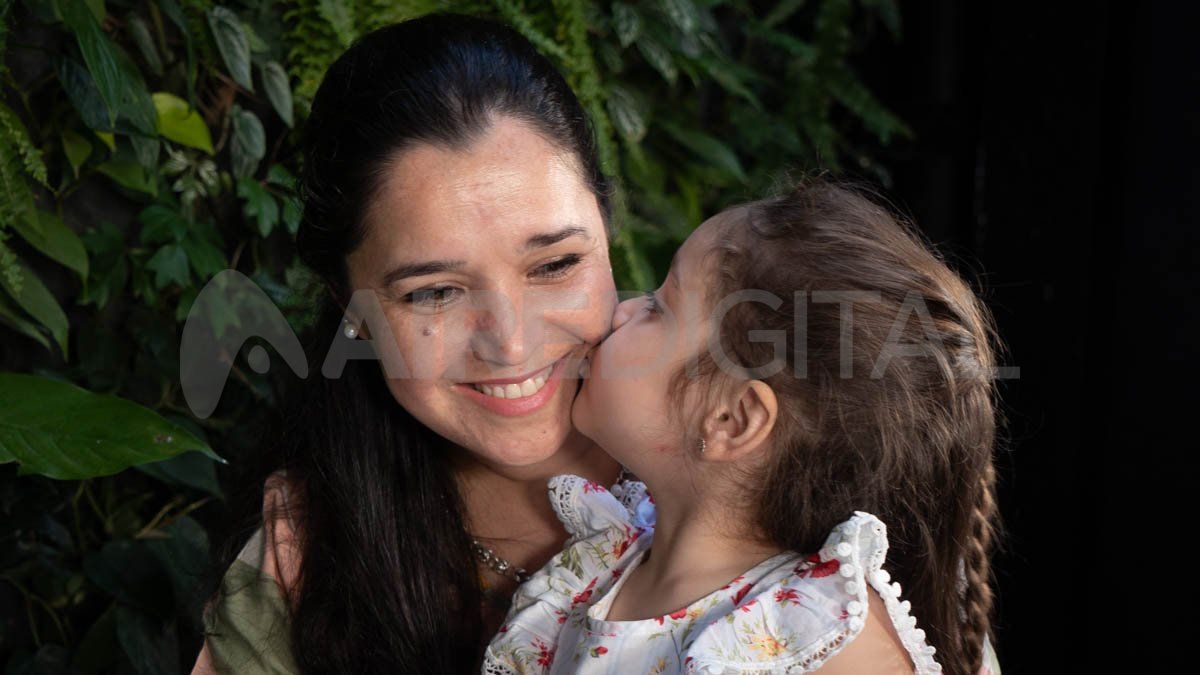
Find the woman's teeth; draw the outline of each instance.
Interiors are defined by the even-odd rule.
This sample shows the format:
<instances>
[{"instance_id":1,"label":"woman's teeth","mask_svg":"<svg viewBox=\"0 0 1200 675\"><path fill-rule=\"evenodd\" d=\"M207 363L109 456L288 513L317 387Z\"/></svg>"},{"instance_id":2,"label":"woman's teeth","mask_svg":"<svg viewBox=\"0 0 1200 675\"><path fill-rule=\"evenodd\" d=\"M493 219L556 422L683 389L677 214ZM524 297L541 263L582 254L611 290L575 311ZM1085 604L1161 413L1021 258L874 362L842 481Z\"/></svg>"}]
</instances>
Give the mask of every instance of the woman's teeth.
<instances>
[{"instance_id":1,"label":"woman's teeth","mask_svg":"<svg viewBox=\"0 0 1200 675\"><path fill-rule=\"evenodd\" d=\"M536 393L544 386L553 366L552 364L539 374L520 383L516 383L500 385L472 384L473 388L480 392L493 397L511 399L527 397Z\"/></svg>"}]
</instances>

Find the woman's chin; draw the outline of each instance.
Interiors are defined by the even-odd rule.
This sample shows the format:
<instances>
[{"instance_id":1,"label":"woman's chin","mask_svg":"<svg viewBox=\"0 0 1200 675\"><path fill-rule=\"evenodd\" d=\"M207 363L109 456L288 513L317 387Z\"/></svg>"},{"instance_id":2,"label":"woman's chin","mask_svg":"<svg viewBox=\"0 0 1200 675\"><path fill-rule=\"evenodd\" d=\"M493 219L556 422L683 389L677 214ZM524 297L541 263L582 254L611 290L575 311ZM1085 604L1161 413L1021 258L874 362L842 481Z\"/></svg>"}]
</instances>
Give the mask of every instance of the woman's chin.
<instances>
[{"instance_id":1,"label":"woman's chin","mask_svg":"<svg viewBox=\"0 0 1200 675\"><path fill-rule=\"evenodd\" d=\"M547 434L539 439L529 438L511 441L501 444L491 443L474 452L480 460L502 473L506 469L517 470L532 467L551 462L557 454L564 450L564 437L558 434Z\"/></svg>"}]
</instances>

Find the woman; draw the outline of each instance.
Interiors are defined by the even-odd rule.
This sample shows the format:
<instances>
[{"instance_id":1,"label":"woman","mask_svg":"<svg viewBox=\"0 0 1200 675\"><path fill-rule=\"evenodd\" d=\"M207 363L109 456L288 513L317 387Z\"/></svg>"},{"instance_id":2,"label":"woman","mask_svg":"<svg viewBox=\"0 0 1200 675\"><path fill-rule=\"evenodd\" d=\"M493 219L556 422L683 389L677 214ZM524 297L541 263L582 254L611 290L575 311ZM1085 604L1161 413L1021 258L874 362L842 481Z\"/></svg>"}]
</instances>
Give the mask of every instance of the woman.
<instances>
[{"instance_id":1,"label":"woman","mask_svg":"<svg viewBox=\"0 0 1200 675\"><path fill-rule=\"evenodd\" d=\"M193 672L466 672L476 668L484 644L498 626L523 569L535 570L559 550L566 536L544 496L547 477L570 472L612 486L622 472L618 464L571 427L570 413L580 358L608 332L616 298L609 258L609 185L600 170L587 117L560 74L520 34L499 25L465 16L433 15L383 28L360 39L330 67L317 93L305 132L305 159L300 185L304 217L296 240L302 260L321 277L328 291L310 344L311 374L284 410L282 427L249 480L254 487L253 535L229 567L206 612L207 637Z\"/></svg>"}]
</instances>

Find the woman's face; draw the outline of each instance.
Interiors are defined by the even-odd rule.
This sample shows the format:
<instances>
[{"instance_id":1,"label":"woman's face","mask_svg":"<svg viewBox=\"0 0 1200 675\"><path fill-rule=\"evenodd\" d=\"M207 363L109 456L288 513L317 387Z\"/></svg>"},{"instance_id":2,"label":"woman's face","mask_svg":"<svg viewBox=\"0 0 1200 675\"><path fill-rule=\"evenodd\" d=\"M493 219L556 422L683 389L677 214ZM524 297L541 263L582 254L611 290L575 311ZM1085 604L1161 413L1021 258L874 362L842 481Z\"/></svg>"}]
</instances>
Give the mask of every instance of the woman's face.
<instances>
[{"instance_id":1,"label":"woman's face","mask_svg":"<svg viewBox=\"0 0 1200 675\"><path fill-rule=\"evenodd\" d=\"M363 242L348 258L349 281L357 292L350 314L378 328L369 335L396 401L431 429L493 467L527 467L554 456L572 432L571 411L581 357L609 331L616 295L608 254L608 242L597 200L582 178L574 159L520 121L499 116L487 132L463 150L420 144L402 151L388 168L378 197L369 209ZM378 313L358 310L363 288L378 301ZM391 334L378 335L384 325ZM380 344L381 337L396 345Z\"/></svg>"}]
</instances>

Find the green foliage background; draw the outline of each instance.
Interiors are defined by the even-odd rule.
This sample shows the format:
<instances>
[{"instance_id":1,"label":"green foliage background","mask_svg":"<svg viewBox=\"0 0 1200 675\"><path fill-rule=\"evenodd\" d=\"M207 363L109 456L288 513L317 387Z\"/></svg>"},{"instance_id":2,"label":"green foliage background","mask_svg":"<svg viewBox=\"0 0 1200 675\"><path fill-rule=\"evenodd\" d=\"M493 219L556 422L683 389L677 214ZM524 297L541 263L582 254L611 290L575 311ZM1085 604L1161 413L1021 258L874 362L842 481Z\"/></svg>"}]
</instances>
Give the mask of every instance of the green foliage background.
<instances>
[{"instance_id":1,"label":"green foliage background","mask_svg":"<svg viewBox=\"0 0 1200 675\"><path fill-rule=\"evenodd\" d=\"M787 170L850 167L887 183L887 173L871 160L869 148L910 132L866 90L848 63L855 50L877 35L900 38L896 0L786 0L770 3L707 0L439 2L356 0L0 0L0 77L0 337L0 408L0 661L6 672L175 672L189 668L199 643L196 575L208 559L207 523L220 516L222 496L216 463L251 453L276 394L272 380L238 364L215 415L201 421L189 413L180 393L178 348L182 324L202 285L219 270L237 268L265 289L298 331L307 325L312 281L295 259L293 241L300 212L292 190L298 166L293 142L325 69L357 37L377 27L439 9L496 17L516 27L562 69L594 120L605 168L619 182L616 215L621 229L612 251L620 289L655 287L675 248L707 214L765 191Z\"/></svg>"}]
</instances>

